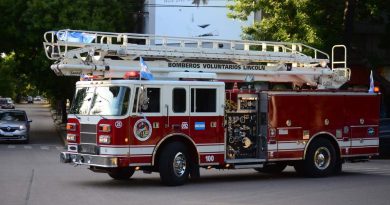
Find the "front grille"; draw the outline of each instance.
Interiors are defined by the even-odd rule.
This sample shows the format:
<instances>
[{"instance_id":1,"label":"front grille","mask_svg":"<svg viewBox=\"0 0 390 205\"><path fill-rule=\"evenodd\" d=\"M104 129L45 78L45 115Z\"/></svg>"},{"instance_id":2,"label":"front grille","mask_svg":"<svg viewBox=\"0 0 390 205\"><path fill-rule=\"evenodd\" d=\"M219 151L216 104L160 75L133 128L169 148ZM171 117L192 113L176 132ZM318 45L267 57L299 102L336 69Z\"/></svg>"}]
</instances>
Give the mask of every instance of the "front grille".
<instances>
[{"instance_id":1,"label":"front grille","mask_svg":"<svg viewBox=\"0 0 390 205\"><path fill-rule=\"evenodd\" d=\"M1 128L0 128L2 131L7 132L13 132L19 128L14 128L10 127L8 130L8 127L3 127Z\"/></svg>"},{"instance_id":2,"label":"front grille","mask_svg":"<svg viewBox=\"0 0 390 205\"><path fill-rule=\"evenodd\" d=\"M96 133L80 133L80 143L91 143L96 144Z\"/></svg>"},{"instance_id":3,"label":"front grille","mask_svg":"<svg viewBox=\"0 0 390 205\"><path fill-rule=\"evenodd\" d=\"M96 138L96 125L90 124L81 124L80 127L80 143L90 143L95 144L97 143Z\"/></svg>"},{"instance_id":4,"label":"front grille","mask_svg":"<svg viewBox=\"0 0 390 205\"><path fill-rule=\"evenodd\" d=\"M96 130L96 125L94 124L81 124L80 127L80 132L95 133L96 133L97 129Z\"/></svg>"}]
</instances>

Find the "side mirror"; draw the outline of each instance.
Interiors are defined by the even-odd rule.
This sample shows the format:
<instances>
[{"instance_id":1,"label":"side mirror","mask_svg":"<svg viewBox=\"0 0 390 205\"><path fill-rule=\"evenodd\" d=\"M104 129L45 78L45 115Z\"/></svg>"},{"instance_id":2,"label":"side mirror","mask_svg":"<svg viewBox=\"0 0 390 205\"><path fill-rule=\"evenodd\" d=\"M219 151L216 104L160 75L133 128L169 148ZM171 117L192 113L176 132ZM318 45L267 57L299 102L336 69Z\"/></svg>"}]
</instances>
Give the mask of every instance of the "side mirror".
<instances>
[{"instance_id":1,"label":"side mirror","mask_svg":"<svg viewBox=\"0 0 390 205\"><path fill-rule=\"evenodd\" d=\"M33 120L28 120L29 123L33 122L31 121Z\"/></svg>"}]
</instances>

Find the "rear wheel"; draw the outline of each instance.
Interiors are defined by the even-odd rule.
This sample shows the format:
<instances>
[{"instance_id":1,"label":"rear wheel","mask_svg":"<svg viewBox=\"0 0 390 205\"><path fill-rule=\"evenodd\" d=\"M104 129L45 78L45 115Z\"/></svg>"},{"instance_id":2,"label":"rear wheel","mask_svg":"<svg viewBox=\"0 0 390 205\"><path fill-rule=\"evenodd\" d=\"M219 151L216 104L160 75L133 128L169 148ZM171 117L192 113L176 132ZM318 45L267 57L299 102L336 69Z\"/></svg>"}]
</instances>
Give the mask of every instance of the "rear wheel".
<instances>
[{"instance_id":1,"label":"rear wheel","mask_svg":"<svg viewBox=\"0 0 390 205\"><path fill-rule=\"evenodd\" d=\"M337 158L335 149L330 141L326 139L320 138L311 143L308 148L306 156L302 163L303 164L297 163L295 168L298 173L301 172L306 176L313 177L322 177L327 176L334 173L337 168Z\"/></svg>"},{"instance_id":2,"label":"rear wheel","mask_svg":"<svg viewBox=\"0 0 390 205\"><path fill-rule=\"evenodd\" d=\"M263 168L255 168L256 171L265 173L274 174L278 174L282 172L287 166L287 164L283 162L276 162L274 163L268 163L264 164Z\"/></svg>"},{"instance_id":3,"label":"rear wheel","mask_svg":"<svg viewBox=\"0 0 390 205\"><path fill-rule=\"evenodd\" d=\"M160 177L163 183L164 184L170 186L176 186L184 184L188 180L190 168L190 164L188 152L186 148L182 143L178 142L174 142L169 144L163 149L159 159L159 167Z\"/></svg>"},{"instance_id":4,"label":"rear wheel","mask_svg":"<svg viewBox=\"0 0 390 205\"><path fill-rule=\"evenodd\" d=\"M123 168L116 168L107 173L112 178L116 180L125 180L129 179L133 175L135 171L134 168L127 167Z\"/></svg>"}]
</instances>

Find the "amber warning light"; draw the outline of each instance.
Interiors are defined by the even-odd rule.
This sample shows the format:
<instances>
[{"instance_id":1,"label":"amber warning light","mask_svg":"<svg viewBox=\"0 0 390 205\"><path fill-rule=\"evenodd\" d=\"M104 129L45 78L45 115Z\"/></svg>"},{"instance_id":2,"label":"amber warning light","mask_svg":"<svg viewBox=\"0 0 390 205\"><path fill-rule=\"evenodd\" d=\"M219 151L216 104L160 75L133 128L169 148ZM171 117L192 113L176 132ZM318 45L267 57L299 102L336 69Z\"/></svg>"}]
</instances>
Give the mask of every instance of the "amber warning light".
<instances>
[{"instance_id":1,"label":"amber warning light","mask_svg":"<svg viewBox=\"0 0 390 205\"><path fill-rule=\"evenodd\" d=\"M74 123L67 123L66 128L67 131L76 131L76 124Z\"/></svg>"}]
</instances>

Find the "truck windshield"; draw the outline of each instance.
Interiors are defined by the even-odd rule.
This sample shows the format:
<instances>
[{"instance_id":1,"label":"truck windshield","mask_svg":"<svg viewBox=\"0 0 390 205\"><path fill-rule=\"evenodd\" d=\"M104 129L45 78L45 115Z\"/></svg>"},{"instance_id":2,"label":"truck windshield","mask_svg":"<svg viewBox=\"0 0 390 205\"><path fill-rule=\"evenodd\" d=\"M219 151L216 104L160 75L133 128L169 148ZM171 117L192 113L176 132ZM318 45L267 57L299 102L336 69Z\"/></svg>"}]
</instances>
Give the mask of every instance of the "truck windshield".
<instances>
[{"instance_id":1,"label":"truck windshield","mask_svg":"<svg viewBox=\"0 0 390 205\"><path fill-rule=\"evenodd\" d=\"M103 87L86 87L77 89L70 111L70 114L87 115L108 115L117 116L126 114L129 106L130 88L123 86L107 86Z\"/></svg>"}]
</instances>

